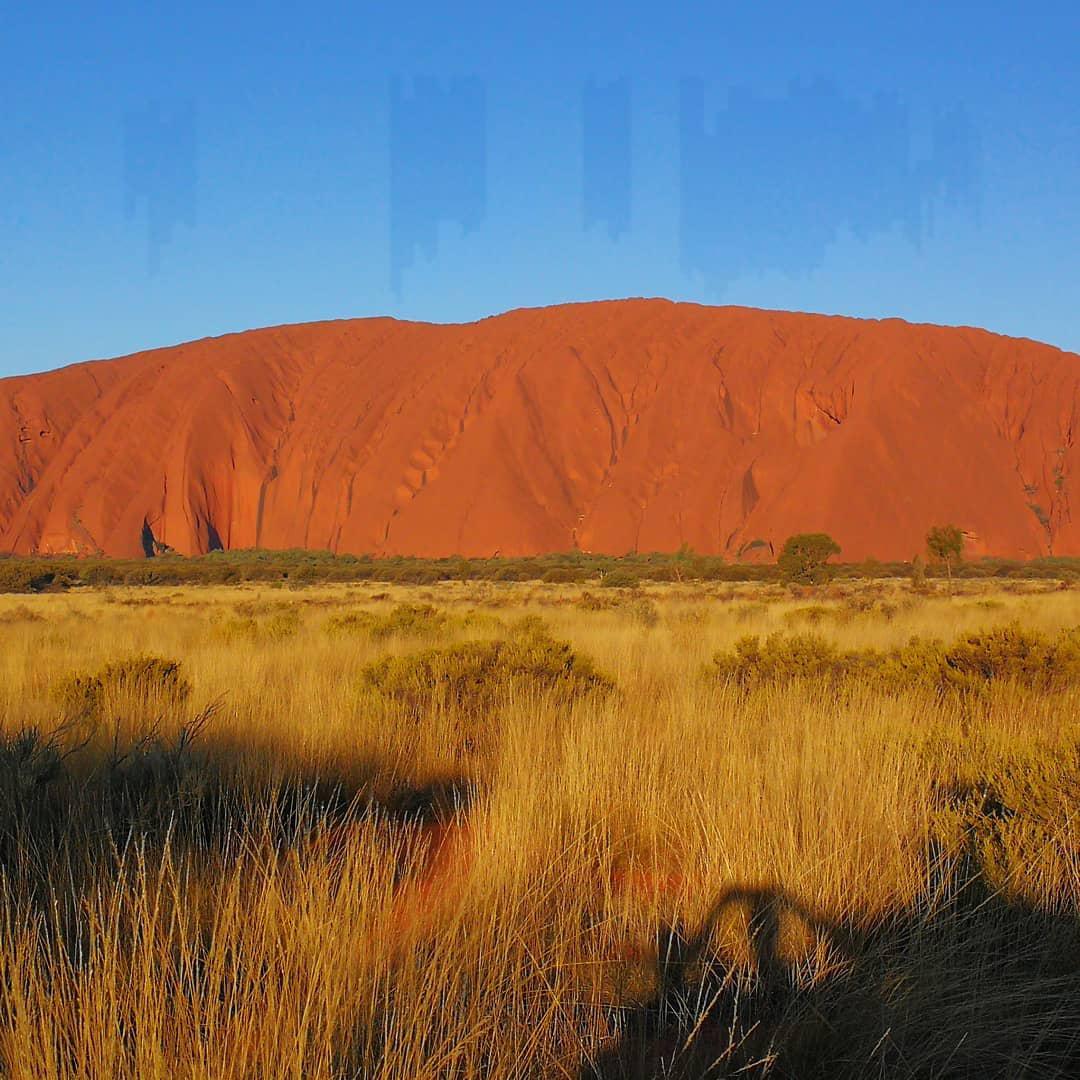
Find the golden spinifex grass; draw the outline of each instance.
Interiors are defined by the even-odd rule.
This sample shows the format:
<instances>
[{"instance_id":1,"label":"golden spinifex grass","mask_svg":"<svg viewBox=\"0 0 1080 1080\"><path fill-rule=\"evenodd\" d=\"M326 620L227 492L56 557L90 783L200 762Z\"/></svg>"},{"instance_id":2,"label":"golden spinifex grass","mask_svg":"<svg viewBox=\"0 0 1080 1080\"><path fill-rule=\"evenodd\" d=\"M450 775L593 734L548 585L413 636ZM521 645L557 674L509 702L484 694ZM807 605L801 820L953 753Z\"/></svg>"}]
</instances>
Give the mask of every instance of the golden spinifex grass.
<instances>
[{"instance_id":1,"label":"golden spinifex grass","mask_svg":"<svg viewBox=\"0 0 1080 1080\"><path fill-rule=\"evenodd\" d=\"M1080 594L1032 585L960 585L955 595L913 593L906 585L847 585L797 596L774 586L662 586L583 597L580 586L482 584L415 589L359 586L122 589L0 599L0 1062L11 1077L267 1077L1064 1076L1080 1073L1080 718L1080 689L1070 677L1028 679L1030 666L984 653L1053 641L1080 623ZM976 639L979 676L888 684L860 677L859 667L824 678L759 667L751 681L731 676L737 641L778 635L830 642L837 655L897 649L913 638Z\"/></svg>"}]
</instances>

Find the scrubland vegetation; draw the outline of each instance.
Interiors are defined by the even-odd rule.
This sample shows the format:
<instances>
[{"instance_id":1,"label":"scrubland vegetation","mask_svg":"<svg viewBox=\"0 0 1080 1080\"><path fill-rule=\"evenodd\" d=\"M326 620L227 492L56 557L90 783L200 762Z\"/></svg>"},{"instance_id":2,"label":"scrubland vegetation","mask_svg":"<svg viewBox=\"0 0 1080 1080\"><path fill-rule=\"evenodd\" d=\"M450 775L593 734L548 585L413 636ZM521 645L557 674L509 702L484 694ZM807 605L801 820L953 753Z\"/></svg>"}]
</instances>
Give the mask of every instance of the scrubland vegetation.
<instances>
[{"instance_id":1,"label":"scrubland vegetation","mask_svg":"<svg viewBox=\"0 0 1080 1080\"><path fill-rule=\"evenodd\" d=\"M556 578L546 583L457 582L84 588L0 598L0 1071L10 1077L211 1078L1071 1076L1080 1074L1080 595L1054 581L965 581L913 589L908 581L840 581L820 588L710 581L585 586Z\"/></svg>"},{"instance_id":2,"label":"scrubland vegetation","mask_svg":"<svg viewBox=\"0 0 1080 1080\"><path fill-rule=\"evenodd\" d=\"M428 586L442 582L535 582L621 588L647 582L770 583L805 575L807 582L820 583L816 570L829 558L828 577L843 580L876 580L898 578L1057 580L1080 583L1080 557L1056 556L1022 560L985 557L962 560L956 555L954 525L931 529L927 539L931 561L918 553L911 562L869 560L843 563L832 557L839 548L826 534L799 534L789 538L774 563L769 545L756 540L734 562L719 555L700 554L687 547L675 552L632 553L616 556L578 551L519 557L465 558L458 556L433 559L401 556L376 557L311 550L228 550L191 558L169 553L150 558L124 559L64 556L0 556L0 593L59 591L74 587L215 585L247 583L286 583L293 587L318 583L377 583Z\"/></svg>"}]
</instances>

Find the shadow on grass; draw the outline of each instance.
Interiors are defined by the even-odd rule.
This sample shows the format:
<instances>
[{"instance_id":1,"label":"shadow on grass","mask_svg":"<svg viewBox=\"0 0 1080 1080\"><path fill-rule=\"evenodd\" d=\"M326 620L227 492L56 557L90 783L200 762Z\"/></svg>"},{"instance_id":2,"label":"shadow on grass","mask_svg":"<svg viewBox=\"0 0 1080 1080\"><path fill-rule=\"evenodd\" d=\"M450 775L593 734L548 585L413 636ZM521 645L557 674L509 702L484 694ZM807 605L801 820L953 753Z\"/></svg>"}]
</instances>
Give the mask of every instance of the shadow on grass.
<instances>
[{"instance_id":1,"label":"shadow on grass","mask_svg":"<svg viewBox=\"0 0 1080 1080\"><path fill-rule=\"evenodd\" d=\"M892 913L865 930L826 916L781 888L732 887L719 894L699 926L673 923L657 927L655 991L645 1002L612 1013L613 1038L580 1067L580 1080L754 1076L797 1077L1080 1077L1080 921L1074 908L1050 913L990 891L975 853L950 865L934 853L933 903ZM254 839L285 855L304 848L312 836L347 835L351 824L376 818L390 828L434 825L462 818L477 792L463 775L420 784L386 782L385 763L370 759L336 769L333 762L294 762L272 745L236 744L204 724L186 727L169 743L156 738L79 743L26 731L0 739L0 863L9 917L38 914L74 958L85 935L83 904L88 888L115 869L118 847L164 848L225 860L238 857ZM732 923L745 928L747 954L740 963L724 959L715 943ZM789 944L791 927L816 944L811 957ZM1000 815L995 804L981 812Z\"/></svg>"},{"instance_id":2,"label":"shadow on grass","mask_svg":"<svg viewBox=\"0 0 1080 1080\"><path fill-rule=\"evenodd\" d=\"M253 845L281 854L309 850L312 838L331 838L330 856L344 846L351 826L374 819L389 828L426 827L464 814L476 793L476 785L463 775L416 783L394 777L384 762L372 759L349 762L347 769L335 769L333 762L295 761L272 744L241 743L213 732L209 714L201 714L167 741L152 732L125 741L96 737L79 741L65 729L48 736L32 728L0 737L0 869L8 901L37 911L55 911L58 899L73 906L73 919L85 887L110 875L124 850L164 851L227 861L250 853Z\"/></svg>"},{"instance_id":3,"label":"shadow on grass","mask_svg":"<svg viewBox=\"0 0 1080 1080\"><path fill-rule=\"evenodd\" d=\"M933 910L898 912L862 933L813 911L780 889L726 889L696 931L677 924L658 927L655 994L642 1005L612 1014L614 1040L582 1065L578 1080L634 1080L742 1076L820 1078L881 1076L937 1077L1080 1077L1080 924L1075 913L1051 914L1000 899L973 875ZM720 959L713 947L713 930L735 908L745 913L750 962L735 966ZM818 964L787 958L782 946L784 922L796 918L819 942Z\"/></svg>"}]
</instances>

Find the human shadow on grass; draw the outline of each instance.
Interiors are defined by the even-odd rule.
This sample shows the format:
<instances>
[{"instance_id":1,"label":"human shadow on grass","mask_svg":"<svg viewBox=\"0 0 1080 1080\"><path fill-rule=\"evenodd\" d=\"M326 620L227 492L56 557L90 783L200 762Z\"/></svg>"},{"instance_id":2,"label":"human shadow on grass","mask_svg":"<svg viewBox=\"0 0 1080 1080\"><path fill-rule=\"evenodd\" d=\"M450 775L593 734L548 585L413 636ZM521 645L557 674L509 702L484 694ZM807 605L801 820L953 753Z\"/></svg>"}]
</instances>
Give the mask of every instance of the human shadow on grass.
<instances>
[{"instance_id":1,"label":"human shadow on grass","mask_svg":"<svg viewBox=\"0 0 1080 1080\"><path fill-rule=\"evenodd\" d=\"M1080 924L1075 913L1051 914L1001 899L973 875L933 910L897 912L863 933L826 918L779 889L731 888L722 893L696 931L676 923L658 927L655 994L642 1005L613 1013L614 1042L583 1062L578 1080L637 1080L739 1076L818 1078L892 1076L949 1078L1080 1075ZM712 930L733 908L745 910L750 962L736 967L714 955ZM812 977L808 964L784 956L783 921L794 917L825 947L827 960Z\"/></svg>"}]
</instances>

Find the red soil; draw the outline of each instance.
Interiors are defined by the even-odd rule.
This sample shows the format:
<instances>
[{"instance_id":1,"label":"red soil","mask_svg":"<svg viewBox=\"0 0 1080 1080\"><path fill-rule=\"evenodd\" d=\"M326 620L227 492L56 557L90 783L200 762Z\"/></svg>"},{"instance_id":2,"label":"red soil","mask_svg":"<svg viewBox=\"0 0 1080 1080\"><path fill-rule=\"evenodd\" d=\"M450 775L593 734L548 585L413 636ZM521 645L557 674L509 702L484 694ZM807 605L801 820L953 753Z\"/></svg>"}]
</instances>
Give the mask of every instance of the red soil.
<instances>
[{"instance_id":1,"label":"red soil","mask_svg":"<svg viewBox=\"0 0 1080 1080\"><path fill-rule=\"evenodd\" d=\"M768 558L791 532L826 530L841 543L844 559L909 557L921 549L928 526L952 521L967 531L969 554L1080 554L1080 522L1071 518L1070 496L1077 455L1080 358L1051 347L973 330L636 300L517 311L469 325L432 325L370 319L264 329L0 382L0 551L140 555L151 538L188 555L215 547L322 548L353 553L489 556L581 549L608 553L677 549L684 541L699 551Z\"/></svg>"}]
</instances>

